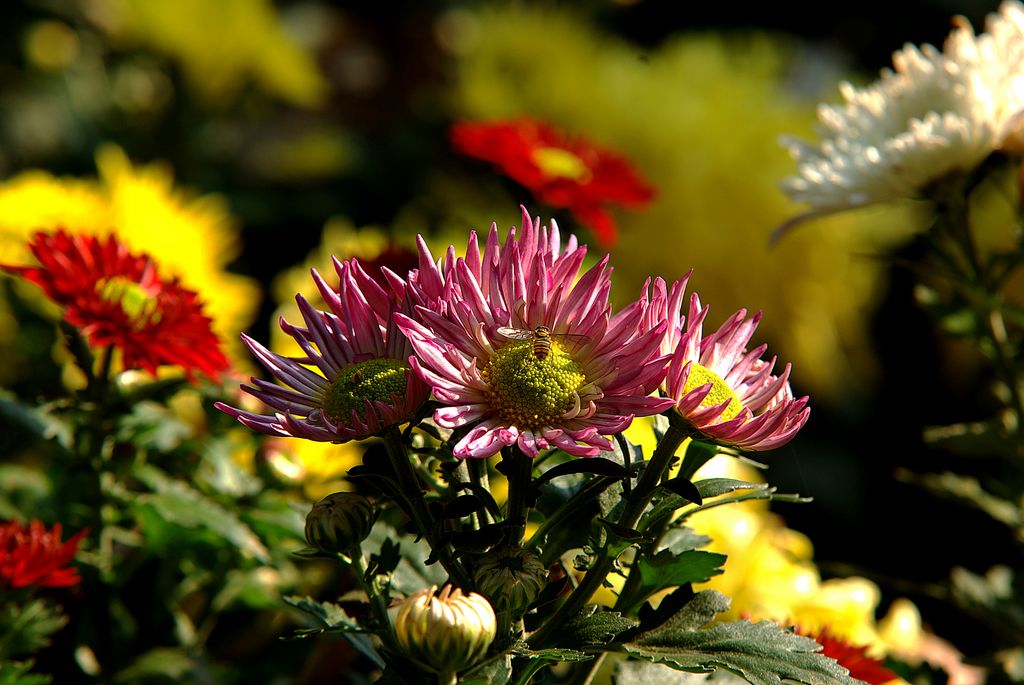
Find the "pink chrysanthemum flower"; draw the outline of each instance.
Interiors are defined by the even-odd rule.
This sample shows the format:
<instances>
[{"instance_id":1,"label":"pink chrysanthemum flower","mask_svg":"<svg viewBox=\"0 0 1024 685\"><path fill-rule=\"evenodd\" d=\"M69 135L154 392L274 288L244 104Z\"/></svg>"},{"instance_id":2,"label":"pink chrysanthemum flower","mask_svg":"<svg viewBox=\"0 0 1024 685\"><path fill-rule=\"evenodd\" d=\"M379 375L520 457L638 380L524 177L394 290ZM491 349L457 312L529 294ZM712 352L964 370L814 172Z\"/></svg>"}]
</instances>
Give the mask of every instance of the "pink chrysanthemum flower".
<instances>
[{"instance_id":1,"label":"pink chrysanthemum flower","mask_svg":"<svg viewBox=\"0 0 1024 685\"><path fill-rule=\"evenodd\" d=\"M683 316L682 307L688 275L666 292L666 284L659 278L655 282L650 318L667 318L669 328L664 338L662 351L672 353L664 387L680 416L702 434L717 442L753 452L776 448L788 442L806 422L809 415L808 397L794 399L788 380L791 368L789 363L778 377L772 373L777 358L766 361L761 358L767 349L765 344L748 351L747 346L761 318L760 313L748 318L746 309L739 310L711 335L703 336L703 323L710 308L702 307L697 293L691 293L688 315Z\"/></svg>"},{"instance_id":2,"label":"pink chrysanthemum flower","mask_svg":"<svg viewBox=\"0 0 1024 685\"><path fill-rule=\"evenodd\" d=\"M646 311L650 304L645 296L613 316L608 301L611 271L606 257L576 280L586 251L571 236L563 252L556 223L544 228L524 211L521 234L512 229L503 245L493 224L481 255L475 232L471 234L466 257L455 259L453 248L436 264L421 240L421 266L415 280L410 279L410 290L429 291L418 295L419 300L432 301L443 292L445 305L437 311L417 306L420 321L396 314L400 329L407 334L418 356L410 361L444 406L435 412L435 422L446 428L472 427L454 447L455 457L488 457L506 446L517 445L527 455L533 456L551 446L577 456L594 456L613 447L607 436L624 430L635 416L654 415L675 404L671 400L649 396L663 380L667 358L659 349L667 322L651 322Z\"/></svg>"},{"instance_id":3,"label":"pink chrysanthemum flower","mask_svg":"<svg viewBox=\"0 0 1024 685\"><path fill-rule=\"evenodd\" d=\"M411 370L408 361L413 349L394 325L391 314L406 297L399 291L387 292L365 272L356 259L345 262L333 259L341 283L336 291L313 269L311 274L330 311L315 310L301 295L296 298L306 327L294 326L282 319L281 328L294 338L305 354L302 358L278 355L246 335L241 338L265 367L286 387L257 379L241 387L276 411L270 414L255 414L220 403L215 406L250 428L272 435L300 437L317 441L343 442L366 438L410 419L429 396L429 388ZM389 273L390 284L404 287L404 281Z\"/></svg>"}]
</instances>

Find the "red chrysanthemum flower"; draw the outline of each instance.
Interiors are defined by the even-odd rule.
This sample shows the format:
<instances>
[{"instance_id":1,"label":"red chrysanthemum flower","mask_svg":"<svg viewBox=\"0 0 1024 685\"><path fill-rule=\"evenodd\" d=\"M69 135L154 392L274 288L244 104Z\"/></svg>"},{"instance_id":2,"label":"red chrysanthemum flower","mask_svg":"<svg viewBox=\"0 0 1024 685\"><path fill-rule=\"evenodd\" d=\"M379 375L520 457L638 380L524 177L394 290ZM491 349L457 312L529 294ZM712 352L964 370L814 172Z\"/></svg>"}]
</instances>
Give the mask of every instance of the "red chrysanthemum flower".
<instances>
[{"instance_id":1,"label":"red chrysanthemum flower","mask_svg":"<svg viewBox=\"0 0 1024 685\"><path fill-rule=\"evenodd\" d=\"M887 683L899 677L884 666L882 660L873 658L866 655L866 646L857 647L823 629L816 633L802 630L798 628L797 632L810 637L822 645L822 654L837 661L841 665L849 670L850 677L873 685Z\"/></svg>"},{"instance_id":2,"label":"red chrysanthemum flower","mask_svg":"<svg viewBox=\"0 0 1024 685\"><path fill-rule=\"evenodd\" d=\"M14 521L0 523L0 589L15 589L29 587L64 587L78 584L81 580L76 569L67 566L73 559L79 542L88 531L82 530L67 541L61 542L62 527L58 522L49 532L39 520L31 520L27 526Z\"/></svg>"},{"instance_id":3,"label":"red chrysanthemum flower","mask_svg":"<svg viewBox=\"0 0 1024 685\"><path fill-rule=\"evenodd\" d=\"M180 366L191 379L199 372L214 380L229 366L219 339L211 328L211 319L204 314L197 293L181 286L176 278L162 280L152 258L144 253L132 253L113 234L105 239L84 235L73 235L61 230L54 233L37 232L28 245L41 265L37 267L0 265L2 269L39 285L50 299L63 307L65 320L78 328L94 347L114 347L120 350L124 369L143 369L154 374L160 365Z\"/></svg>"},{"instance_id":4,"label":"red chrysanthemum flower","mask_svg":"<svg viewBox=\"0 0 1024 685\"><path fill-rule=\"evenodd\" d=\"M613 151L600 148L581 138L572 138L545 123L527 119L486 123L460 121L451 127L451 141L458 152L492 163L504 174L530 190L537 199L553 207L567 208L580 223L592 230L599 243L606 249L613 247L617 237L615 221L607 209L610 204L641 209L655 196L655 189L645 181L623 156Z\"/></svg>"}]
</instances>

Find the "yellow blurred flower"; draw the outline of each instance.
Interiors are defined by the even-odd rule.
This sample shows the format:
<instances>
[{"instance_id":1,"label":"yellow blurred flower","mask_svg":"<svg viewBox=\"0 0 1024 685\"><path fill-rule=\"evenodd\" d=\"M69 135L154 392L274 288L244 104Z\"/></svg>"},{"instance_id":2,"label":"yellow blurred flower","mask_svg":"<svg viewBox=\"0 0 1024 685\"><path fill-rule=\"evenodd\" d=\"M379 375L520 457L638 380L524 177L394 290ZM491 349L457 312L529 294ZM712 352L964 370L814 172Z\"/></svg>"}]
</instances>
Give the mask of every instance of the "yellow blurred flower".
<instances>
[{"instance_id":1,"label":"yellow blurred flower","mask_svg":"<svg viewBox=\"0 0 1024 685\"><path fill-rule=\"evenodd\" d=\"M115 40L128 47L142 46L164 54L179 62L189 83L212 104L222 104L231 100L249 79L269 94L299 106L317 106L326 95L327 85L312 56L287 32L271 0L92 0L88 14Z\"/></svg>"},{"instance_id":2,"label":"yellow blurred flower","mask_svg":"<svg viewBox=\"0 0 1024 685\"><path fill-rule=\"evenodd\" d=\"M781 518L771 513L765 502L749 502L710 509L693 516L688 522L697 532L713 538L707 550L728 555L724 573L700 587L717 589L733 599L731 610L722 616L726 619L748 617L754 620L772 620L786 624L796 624L813 633L827 627L831 633L857 645L870 645L875 654L885 654L893 648L921 638L920 623L915 629L905 620L898 629L880 631L875 615L881 597L878 587L866 578L854 577L823 580L813 561L813 545L806 536L785 526ZM727 477L756 482L764 481L755 470L732 459L717 457L698 473L698 477Z\"/></svg>"},{"instance_id":3,"label":"yellow blurred flower","mask_svg":"<svg viewBox=\"0 0 1024 685\"><path fill-rule=\"evenodd\" d=\"M458 60L456 115L475 120L529 114L622 151L662 192L648 211L618 213L621 241L614 258L617 297L632 297L648 274L676 278L695 267L693 285L712 306L712 325L740 307L766 312L760 330L781 356L796 363L795 385L814 394L847 393L872 379L866 315L880 293L883 264L864 256L880 252L912 231L916 221L903 207L868 210L822 220L795 232L774 249L767 246L770 231L797 211L777 185L792 169L792 162L776 140L781 133L812 131L815 93L802 98L787 80L798 70L790 44L764 34L731 39L710 35L678 37L651 54L597 31L582 17L546 6L516 4L485 7L475 14L458 10L464 38L448 47ZM523 43L523 35L559 35L557 43Z\"/></svg>"},{"instance_id":4,"label":"yellow blurred flower","mask_svg":"<svg viewBox=\"0 0 1024 685\"><path fill-rule=\"evenodd\" d=\"M172 171L164 164L133 165L120 148L107 144L97 152L98 179L59 178L40 170L25 171L0 184L0 263L25 264L33 259L26 247L27 239L37 230L52 230L60 225L71 232L104 235L114 231L132 250L145 252L154 257L165 276L178 276L185 286L198 292L233 360L248 362L249 355L243 352L237 333L252 323L261 294L255 280L224 271L240 249L239 231L224 199L216 195L198 196L174 187Z\"/></svg>"},{"instance_id":5,"label":"yellow blurred flower","mask_svg":"<svg viewBox=\"0 0 1024 685\"><path fill-rule=\"evenodd\" d=\"M317 501L334 492L354 490L352 484L343 479L349 468L360 464L365 445L355 442L337 444L290 438L269 438L266 443L265 452L268 463L281 479L301 483L308 498L312 501Z\"/></svg>"},{"instance_id":6,"label":"yellow blurred flower","mask_svg":"<svg viewBox=\"0 0 1024 685\"><path fill-rule=\"evenodd\" d=\"M883 622L876 622L875 615L881 592L871 581L857 577L823 580L813 561L813 544L804 534L786 527L781 518L771 512L767 501L752 501L711 508L693 515L686 523L696 531L712 539L706 550L727 555L725 571L696 589L717 589L732 599L731 609L720 617L723 621L745 617L798 625L813 633L827 626L831 633L857 645L870 645L876 655L909 649L920 641L923 633L919 617L913 604L903 598L894 602ZM701 467L694 479L729 478L752 482L765 482L758 470L731 457L717 456ZM637 419L625 433L631 442L642 446L645 456L649 457L655 446L651 419ZM599 598L609 604L614 603L614 595L605 588ZM615 589L621 586L622 578L610 574L609 579ZM685 444L677 453L684 454Z\"/></svg>"}]
</instances>

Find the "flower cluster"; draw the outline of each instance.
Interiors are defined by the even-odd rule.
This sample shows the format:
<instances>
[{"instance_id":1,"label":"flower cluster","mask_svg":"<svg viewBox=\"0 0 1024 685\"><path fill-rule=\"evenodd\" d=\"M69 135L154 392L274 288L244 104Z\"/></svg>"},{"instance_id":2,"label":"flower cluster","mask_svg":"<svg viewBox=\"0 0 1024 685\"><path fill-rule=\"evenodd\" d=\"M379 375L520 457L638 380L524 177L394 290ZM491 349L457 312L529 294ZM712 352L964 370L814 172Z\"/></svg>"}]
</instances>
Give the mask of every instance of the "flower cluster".
<instances>
[{"instance_id":1,"label":"flower cluster","mask_svg":"<svg viewBox=\"0 0 1024 685\"><path fill-rule=\"evenodd\" d=\"M796 200L808 203L817 215L884 201L918 197L928 184L956 171L968 172L995 150L1019 144L1015 142L1024 108L1024 6L1015 1L1003 3L998 14L988 16L985 35L976 36L968 21L960 19L941 51L929 45L919 48L910 44L893 55L893 70L884 70L880 80L863 89L844 82L840 89L844 105L822 105L819 110L822 142L817 146L789 137L782 140L798 163L798 175L787 180L783 188Z\"/></svg>"},{"instance_id":2,"label":"flower cluster","mask_svg":"<svg viewBox=\"0 0 1024 685\"><path fill-rule=\"evenodd\" d=\"M62 307L65 320L80 330L93 347L120 349L124 369L143 369L153 374L163 365L179 366L191 377L196 371L216 380L229 365L196 293L183 287L176 278L162 279L153 259L148 254L131 252L114 234L103 239L87 235L74 235L61 230L51 234L39 232L28 245L40 264L36 267L0 265L2 269L39 285L50 299Z\"/></svg>"},{"instance_id":3,"label":"flower cluster","mask_svg":"<svg viewBox=\"0 0 1024 685\"><path fill-rule=\"evenodd\" d=\"M611 267L607 256L581 273L587 250L571 235L564 245L557 225L544 226L524 210L522 226L502 239L493 225L482 247L474 231L461 258L452 247L436 262L422 238L419 242L419 266L403 277L384 269L387 290L365 272L358 260L334 261L341 283L334 291L314 269L313 278L330 311L320 311L298 296L305 327L280 322L306 355L286 358L243 336L250 349L285 387L257 379L243 388L275 410L270 414L257 414L218 403L218 407L252 428L269 434L338 442L369 437L412 418L431 392L440 405L432 417L441 427L462 432L452 448L456 457L487 457L513 445L530 457L552 447L583 458L613 449L609 436L625 430L635 417L653 415L671 409L708 439L750 450L772 449L790 440L808 419L807 398L794 399L788 382L789 368L773 376L774 361L761 360L767 346L746 349L759 319L738 311L715 334L701 335L707 311L693 294L688 312L681 311L687 279L668 287L660 278L632 303L614 314L609 303Z\"/></svg>"},{"instance_id":4,"label":"flower cluster","mask_svg":"<svg viewBox=\"0 0 1024 685\"><path fill-rule=\"evenodd\" d=\"M602 247L613 247L617 239L616 225L606 206L642 208L654 198L655 190L630 164L622 155L578 138L571 138L546 123L528 119L484 123L476 122L461 122L452 126L451 137L455 149L464 154L492 163L504 174L531 191L538 200L556 208L567 208L581 224L591 229Z\"/></svg>"},{"instance_id":5,"label":"flower cluster","mask_svg":"<svg viewBox=\"0 0 1024 685\"><path fill-rule=\"evenodd\" d=\"M39 520L32 520L27 525L14 521L0 523L0 588L16 589L34 587L64 587L76 585L81 580L76 569L68 566L74 557L79 543L87 531L81 531L65 541L61 541L62 529L58 522L50 531Z\"/></svg>"}]
</instances>

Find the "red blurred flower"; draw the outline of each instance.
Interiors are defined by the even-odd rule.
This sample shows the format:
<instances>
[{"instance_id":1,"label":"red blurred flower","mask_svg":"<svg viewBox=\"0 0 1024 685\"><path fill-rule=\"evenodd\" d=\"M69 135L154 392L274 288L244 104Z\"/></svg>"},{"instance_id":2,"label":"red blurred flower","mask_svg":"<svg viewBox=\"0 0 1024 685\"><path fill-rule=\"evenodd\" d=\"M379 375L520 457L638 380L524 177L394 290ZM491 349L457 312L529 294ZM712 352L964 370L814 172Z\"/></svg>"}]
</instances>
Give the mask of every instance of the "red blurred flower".
<instances>
[{"instance_id":1,"label":"red blurred flower","mask_svg":"<svg viewBox=\"0 0 1024 685\"><path fill-rule=\"evenodd\" d=\"M623 156L613 151L600 148L581 138L572 138L545 123L527 119L486 123L460 122L451 127L451 141L458 152L492 163L513 180L529 189L537 199L551 206L568 208L579 222L591 229L603 248L613 247L617 237L615 222L607 208L610 204L642 209L654 196L656 190L645 181Z\"/></svg>"},{"instance_id":2,"label":"red blurred flower","mask_svg":"<svg viewBox=\"0 0 1024 685\"><path fill-rule=\"evenodd\" d=\"M78 584L81 580L76 569L66 566L73 559L79 542L87 531L82 530L65 542L61 542L62 529L58 522L49 532L39 520L31 520L27 526L14 521L0 523L0 588L51 587L64 587Z\"/></svg>"},{"instance_id":3,"label":"red blurred flower","mask_svg":"<svg viewBox=\"0 0 1024 685\"><path fill-rule=\"evenodd\" d=\"M856 647L835 635L830 634L826 628L815 634L798 628L797 632L810 637L823 646L822 654L835 660L841 665L849 670L850 677L874 685L886 683L898 678L896 674L884 667L882 660L872 658L866 655L866 647Z\"/></svg>"},{"instance_id":4,"label":"red blurred flower","mask_svg":"<svg viewBox=\"0 0 1024 685\"><path fill-rule=\"evenodd\" d=\"M162 280L151 257L143 253L132 254L114 235L102 240L94 236L71 235L62 230L55 233L36 233L28 245L40 263L39 267L7 266L0 267L41 286L49 298L64 308L64 319L81 330L95 348L113 346L121 350L124 369L142 368L154 374L160 365L180 366L191 379L196 370L215 380L229 365L216 335L211 329L211 319L202 313L202 305L196 293L181 286L176 279Z\"/></svg>"}]
</instances>

